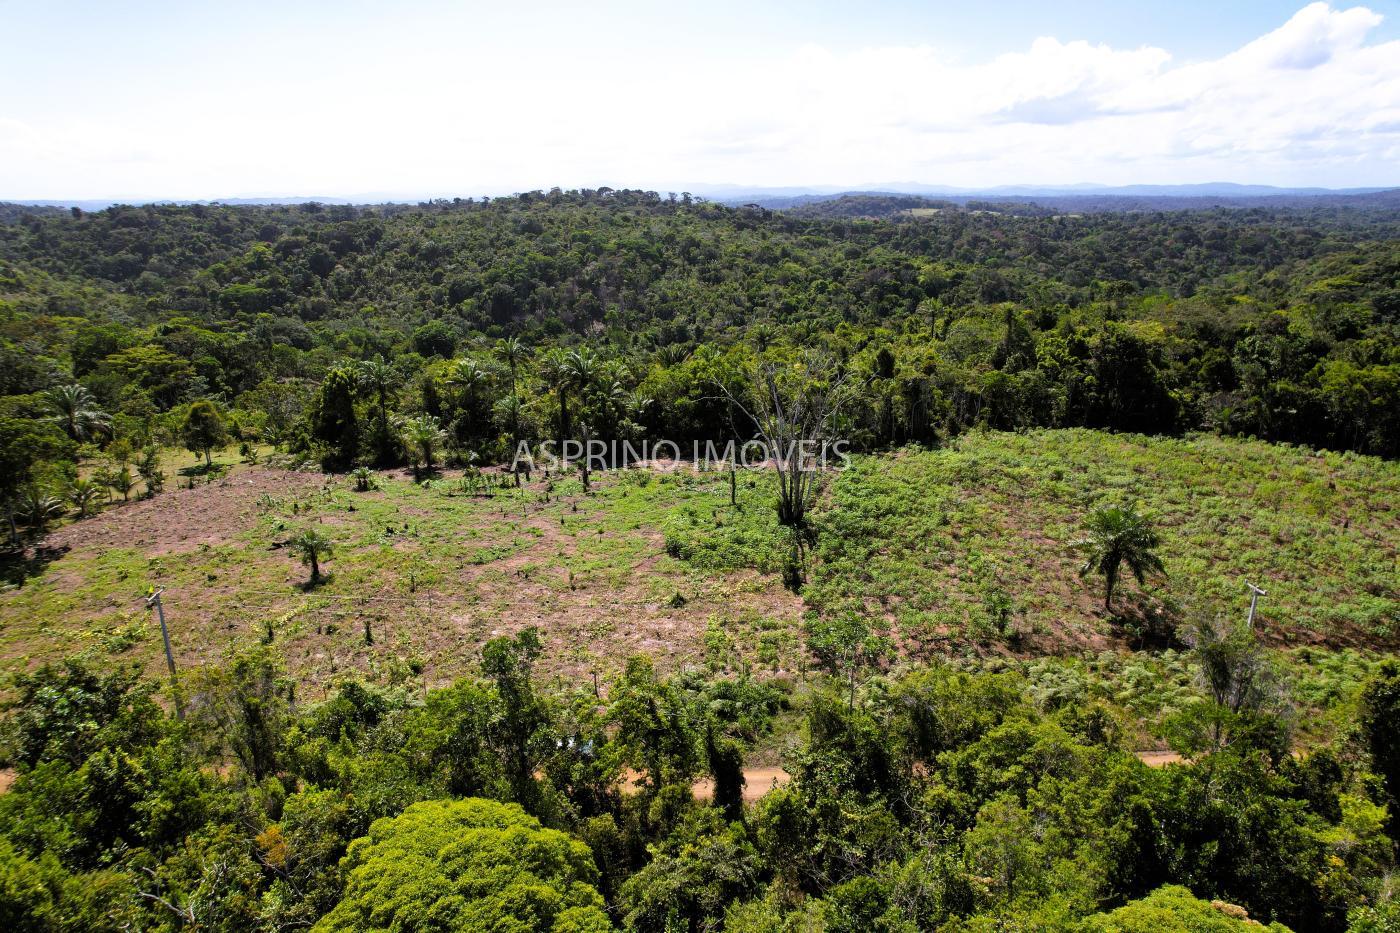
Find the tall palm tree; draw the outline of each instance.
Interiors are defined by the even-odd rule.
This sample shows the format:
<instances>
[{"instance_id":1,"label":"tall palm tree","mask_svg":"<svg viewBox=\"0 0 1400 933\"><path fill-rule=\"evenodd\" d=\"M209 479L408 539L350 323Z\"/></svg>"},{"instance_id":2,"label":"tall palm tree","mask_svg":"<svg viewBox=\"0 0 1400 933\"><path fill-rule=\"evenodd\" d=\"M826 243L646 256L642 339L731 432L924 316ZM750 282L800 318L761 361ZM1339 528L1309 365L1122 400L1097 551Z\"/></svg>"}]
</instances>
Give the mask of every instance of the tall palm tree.
<instances>
[{"instance_id":1,"label":"tall palm tree","mask_svg":"<svg viewBox=\"0 0 1400 933\"><path fill-rule=\"evenodd\" d=\"M55 413L54 418L75 441L85 442L111 431L112 423L111 416L100 408L87 388L79 384L70 384L50 389L47 394L48 403Z\"/></svg>"},{"instance_id":2,"label":"tall palm tree","mask_svg":"<svg viewBox=\"0 0 1400 933\"><path fill-rule=\"evenodd\" d=\"M469 438L474 420L473 416L478 391L490 380L487 371L474 359L468 357L456 360L448 376L449 383L458 387L460 391L458 403Z\"/></svg>"},{"instance_id":3,"label":"tall palm tree","mask_svg":"<svg viewBox=\"0 0 1400 933\"><path fill-rule=\"evenodd\" d=\"M513 336L499 340L495 346L495 355L508 366L510 373L511 395L517 395L516 387L519 367L524 363L528 356L526 345L518 338Z\"/></svg>"},{"instance_id":4,"label":"tall palm tree","mask_svg":"<svg viewBox=\"0 0 1400 933\"><path fill-rule=\"evenodd\" d=\"M355 369L357 380L363 387L375 393L378 410L378 417L382 424L387 424L387 395L397 382L397 374L393 368L383 361L382 357L377 360L363 360L357 363Z\"/></svg>"},{"instance_id":5,"label":"tall palm tree","mask_svg":"<svg viewBox=\"0 0 1400 933\"><path fill-rule=\"evenodd\" d=\"M568 396L572 380L569 356L562 348L555 347L548 352L542 358L539 371L549 389L556 393L559 403L558 442L561 447L569 433L570 423L568 405Z\"/></svg>"},{"instance_id":6,"label":"tall palm tree","mask_svg":"<svg viewBox=\"0 0 1400 933\"><path fill-rule=\"evenodd\" d=\"M599 377L599 368L597 358L586 346L568 352L565 364L567 382L579 400L580 418L587 404L587 396L590 389Z\"/></svg>"},{"instance_id":7,"label":"tall palm tree","mask_svg":"<svg viewBox=\"0 0 1400 933\"><path fill-rule=\"evenodd\" d=\"M1093 511L1084 522L1086 536L1074 544L1086 552L1086 561L1079 571L1081 578L1095 572L1104 576L1105 582L1105 608L1111 610L1114 591L1120 575L1121 567L1125 563L1140 585L1149 574L1165 574L1165 566L1155 552L1160 545L1160 538L1150 521L1131 507L1101 507Z\"/></svg>"},{"instance_id":8,"label":"tall palm tree","mask_svg":"<svg viewBox=\"0 0 1400 933\"><path fill-rule=\"evenodd\" d=\"M518 385L519 369L529 356L526 346L519 338L513 336L498 340L495 349L496 356L508 366L510 374L510 396L514 401L509 410L510 418L512 457L519 443L519 415L520 411ZM518 473L515 478L518 486L519 480Z\"/></svg>"}]
</instances>

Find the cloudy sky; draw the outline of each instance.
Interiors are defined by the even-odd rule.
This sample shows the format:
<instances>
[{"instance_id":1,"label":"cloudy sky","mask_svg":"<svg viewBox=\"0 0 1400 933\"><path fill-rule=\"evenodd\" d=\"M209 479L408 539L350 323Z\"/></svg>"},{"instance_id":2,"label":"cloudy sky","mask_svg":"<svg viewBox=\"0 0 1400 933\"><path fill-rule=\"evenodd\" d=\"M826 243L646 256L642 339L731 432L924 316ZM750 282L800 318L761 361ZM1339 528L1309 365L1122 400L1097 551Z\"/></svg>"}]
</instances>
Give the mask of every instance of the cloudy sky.
<instances>
[{"instance_id":1,"label":"cloudy sky","mask_svg":"<svg viewBox=\"0 0 1400 933\"><path fill-rule=\"evenodd\" d=\"M1400 186L1400 0L1362 6L1206 0L1156 2L787 2L720 0L684 5L649 0L462 3L290 0L231 3L0 1L0 198L207 198L241 196L471 195L550 187L609 186L698 191L708 185L783 186L915 183L978 186L1008 184L1244 182L1293 186Z\"/></svg>"}]
</instances>

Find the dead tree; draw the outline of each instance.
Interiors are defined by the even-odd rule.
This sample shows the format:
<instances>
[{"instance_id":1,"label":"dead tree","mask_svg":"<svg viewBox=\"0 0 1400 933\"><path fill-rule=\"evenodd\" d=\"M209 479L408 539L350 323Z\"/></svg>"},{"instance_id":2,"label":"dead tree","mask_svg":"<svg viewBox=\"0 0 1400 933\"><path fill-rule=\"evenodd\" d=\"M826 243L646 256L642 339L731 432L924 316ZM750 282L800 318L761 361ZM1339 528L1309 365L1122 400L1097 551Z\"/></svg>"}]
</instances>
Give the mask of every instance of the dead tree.
<instances>
[{"instance_id":1,"label":"dead tree","mask_svg":"<svg viewBox=\"0 0 1400 933\"><path fill-rule=\"evenodd\" d=\"M768 360L751 363L746 374L746 398L741 398L728 386L719 386L728 400L752 422L775 470L779 494L778 515L780 523L798 529L803 528L821 468L831 450L833 424L839 412L860 390L830 357L817 353L808 353L796 365L782 365Z\"/></svg>"}]
</instances>

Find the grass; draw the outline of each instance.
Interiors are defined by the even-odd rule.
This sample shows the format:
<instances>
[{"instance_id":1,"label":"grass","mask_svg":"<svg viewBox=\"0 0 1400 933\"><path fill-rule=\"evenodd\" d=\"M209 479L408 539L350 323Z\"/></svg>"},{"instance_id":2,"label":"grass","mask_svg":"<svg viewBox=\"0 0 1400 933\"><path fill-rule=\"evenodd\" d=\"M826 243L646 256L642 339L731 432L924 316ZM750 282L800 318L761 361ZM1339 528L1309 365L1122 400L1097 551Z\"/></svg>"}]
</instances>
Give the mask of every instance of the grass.
<instances>
[{"instance_id":1,"label":"grass","mask_svg":"<svg viewBox=\"0 0 1400 933\"><path fill-rule=\"evenodd\" d=\"M1202 613L1240 619L1247 604L1246 579L1269 588L1260 610L1260 630L1284 636L1390 644L1400 617L1396 546L1400 539L1400 468L1384 461L1212 437L1177 440L1071 430L967 436L950 449L865 460L835 481L819 520L822 530L808 601L824 612L880 604L901 626L917 630L930 624L967 637L990 631L991 606L1001 595L1012 599L1012 617L1022 632L1049 638L1096 628L1099 582L1076 579L1080 556L1068 547L1084 515L1099 504L1130 503L1152 516L1161 530L1168 579L1149 584L1150 603L1174 614Z\"/></svg>"},{"instance_id":2,"label":"grass","mask_svg":"<svg viewBox=\"0 0 1400 933\"><path fill-rule=\"evenodd\" d=\"M1260 606L1259 629L1271 640L1392 647L1400 620L1400 466L1377 459L1207 436L1177 439L1107 434L1084 430L968 434L946 449L864 457L830 480L813 518L819 533L802 596L812 612L861 614L887 626L907 651L1057 653L1099 650L1133 635L1122 624L1203 614L1241 620L1248 605L1247 579L1269 589ZM1082 558L1071 547L1084 516L1098 504L1132 503L1156 520L1169 576L1140 589L1130 582L1121 588L1119 619L1102 610L1101 581L1077 577ZM682 554L704 566L750 565L772 572L788 552L787 540L771 525L771 510L758 509L731 525L708 528L699 520L668 531Z\"/></svg>"},{"instance_id":3,"label":"grass","mask_svg":"<svg viewBox=\"0 0 1400 933\"><path fill-rule=\"evenodd\" d=\"M1071 430L967 435L945 449L857 458L849 471L829 477L814 514L817 536L800 597L782 586L793 538L776 524L771 478L741 473L734 507L725 474L606 472L587 495L573 476L468 496L454 474L418 484L405 473L379 473L377 490L356 493L352 479L231 464L227 474L56 529L49 543L68 549L20 586L0 591L0 669L18 670L77 651L139 661L157 677L164 668L158 633L141 599L150 584L164 585L177 659L184 665L216 660L233 647L270 639L307 683L324 685L351 671L393 683L413 674L435 684L473 669L483 640L535 624L547 633L546 671L572 679L615 670L629 653L651 653L663 667L778 674L803 670L802 614L861 613L889 632L906 657L945 656L977 664L1048 656L1045 691L1071 690L1074 664L1098 664L1135 643L1124 622L1208 613L1239 619L1247 608L1246 578L1268 588L1258 627L1274 643L1389 649L1400 621L1397 556L1400 533L1400 466L1377 460L1211 437L1164 439ZM1158 521L1169 576L1145 588L1124 584L1120 616L1104 613L1099 581L1078 579L1079 557L1069 546L1086 511L1107 501L1133 503ZM1169 709L1186 686L1168 656L1139 656L1146 667L1114 673L1142 709ZM279 542L312 524L335 542L320 587L306 588L308 572ZM167 470L194 464L172 454Z\"/></svg>"},{"instance_id":4,"label":"grass","mask_svg":"<svg viewBox=\"0 0 1400 933\"><path fill-rule=\"evenodd\" d=\"M663 666L708 665L717 670L780 669L796 665L801 646L792 634L801 605L775 581L753 572L700 568L667 555L660 530L673 514L700 513L727 502L727 485L720 477L619 472L601 475L588 495L574 476L536 483L524 491L495 486L490 496L468 495L455 474L419 484L403 473L380 473L374 491L356 492L352 479L236 465L224 476L191 488L174 487L152 500L113 507L97 517L64 526L48 542L70 550L22 586L0 592L0 665L13 671L78 650L141 659L153 675L163 666L158 634L145 615L143 595L150 584L163 585L178 660L185 664L216 660L230 648L269 639L283 652L292 670L324 685L350 670L391 681L412 667L437 683L474 669L484 640L534 624L545 630L550 654L545 668L568 678L616 669L629 653L651 652ZM312 525L333 541L334 553L322 563L323 582L312 589L308 572L280 543ZM706 633L712 625L726 631L734 644L718 665L707 656Z\"/></svg>"}]
</instances>

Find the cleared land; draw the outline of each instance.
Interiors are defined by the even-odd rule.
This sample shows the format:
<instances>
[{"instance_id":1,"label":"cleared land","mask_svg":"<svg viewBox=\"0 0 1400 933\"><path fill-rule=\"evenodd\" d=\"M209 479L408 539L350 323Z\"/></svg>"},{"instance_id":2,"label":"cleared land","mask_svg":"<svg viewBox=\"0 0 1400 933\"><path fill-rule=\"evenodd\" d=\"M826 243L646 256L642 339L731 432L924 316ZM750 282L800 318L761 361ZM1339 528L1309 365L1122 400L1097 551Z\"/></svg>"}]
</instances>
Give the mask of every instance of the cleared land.
<instances>
[{"instance_id":1,"label":"cleared land","mask_svg":"<svg viewBox=\"0 0 1400 933\"><path fill-rule=\"evenodd\" d=\"M646 651L666 667L703 663L715 669L791 672L803 667L801 620L804 612L860 612L887 624L898 645L910 655L1019 656L1116 652L1136 644L1148 622L1204 612L1239 615L1246 606L1244 579L1268 586L1259 628L1274 643L1393 648L1400 615L1400 467L1379 460L1207 437L1173 441L1074 430L967 436L945 449L863 458L827 483L817 515L819 534L801 597L782 586L791 540L774 522L767 476L743 474L735 510L724 474L613 472L600 475L589 495L573 477L472 496L453 472L423 485L404 473L380 474L375 491L355 492L351 479L240 465L222 480L119 506L49 534L50 555L23 584L0 593L0 642L6 671L84 650L163 673L159 632L141 599L149 584L163 584L177 660L182 666L217 660L233 647L270 639L309 688L354 670L390 683L416 677L437 684L473 669L483 640L535 624L547 633L546 671L575 680L613 671L628 654ZM1080 580L1073 542L1082 514L1105 501L1134 501L1159 521L1169 577L1142 590L1128 583L1114 614L1104 612L1098 580ZM297 530L315 525L336 542L323 586L306 588L307 571L280 545Z\"/></svg>"}]
</instances>

